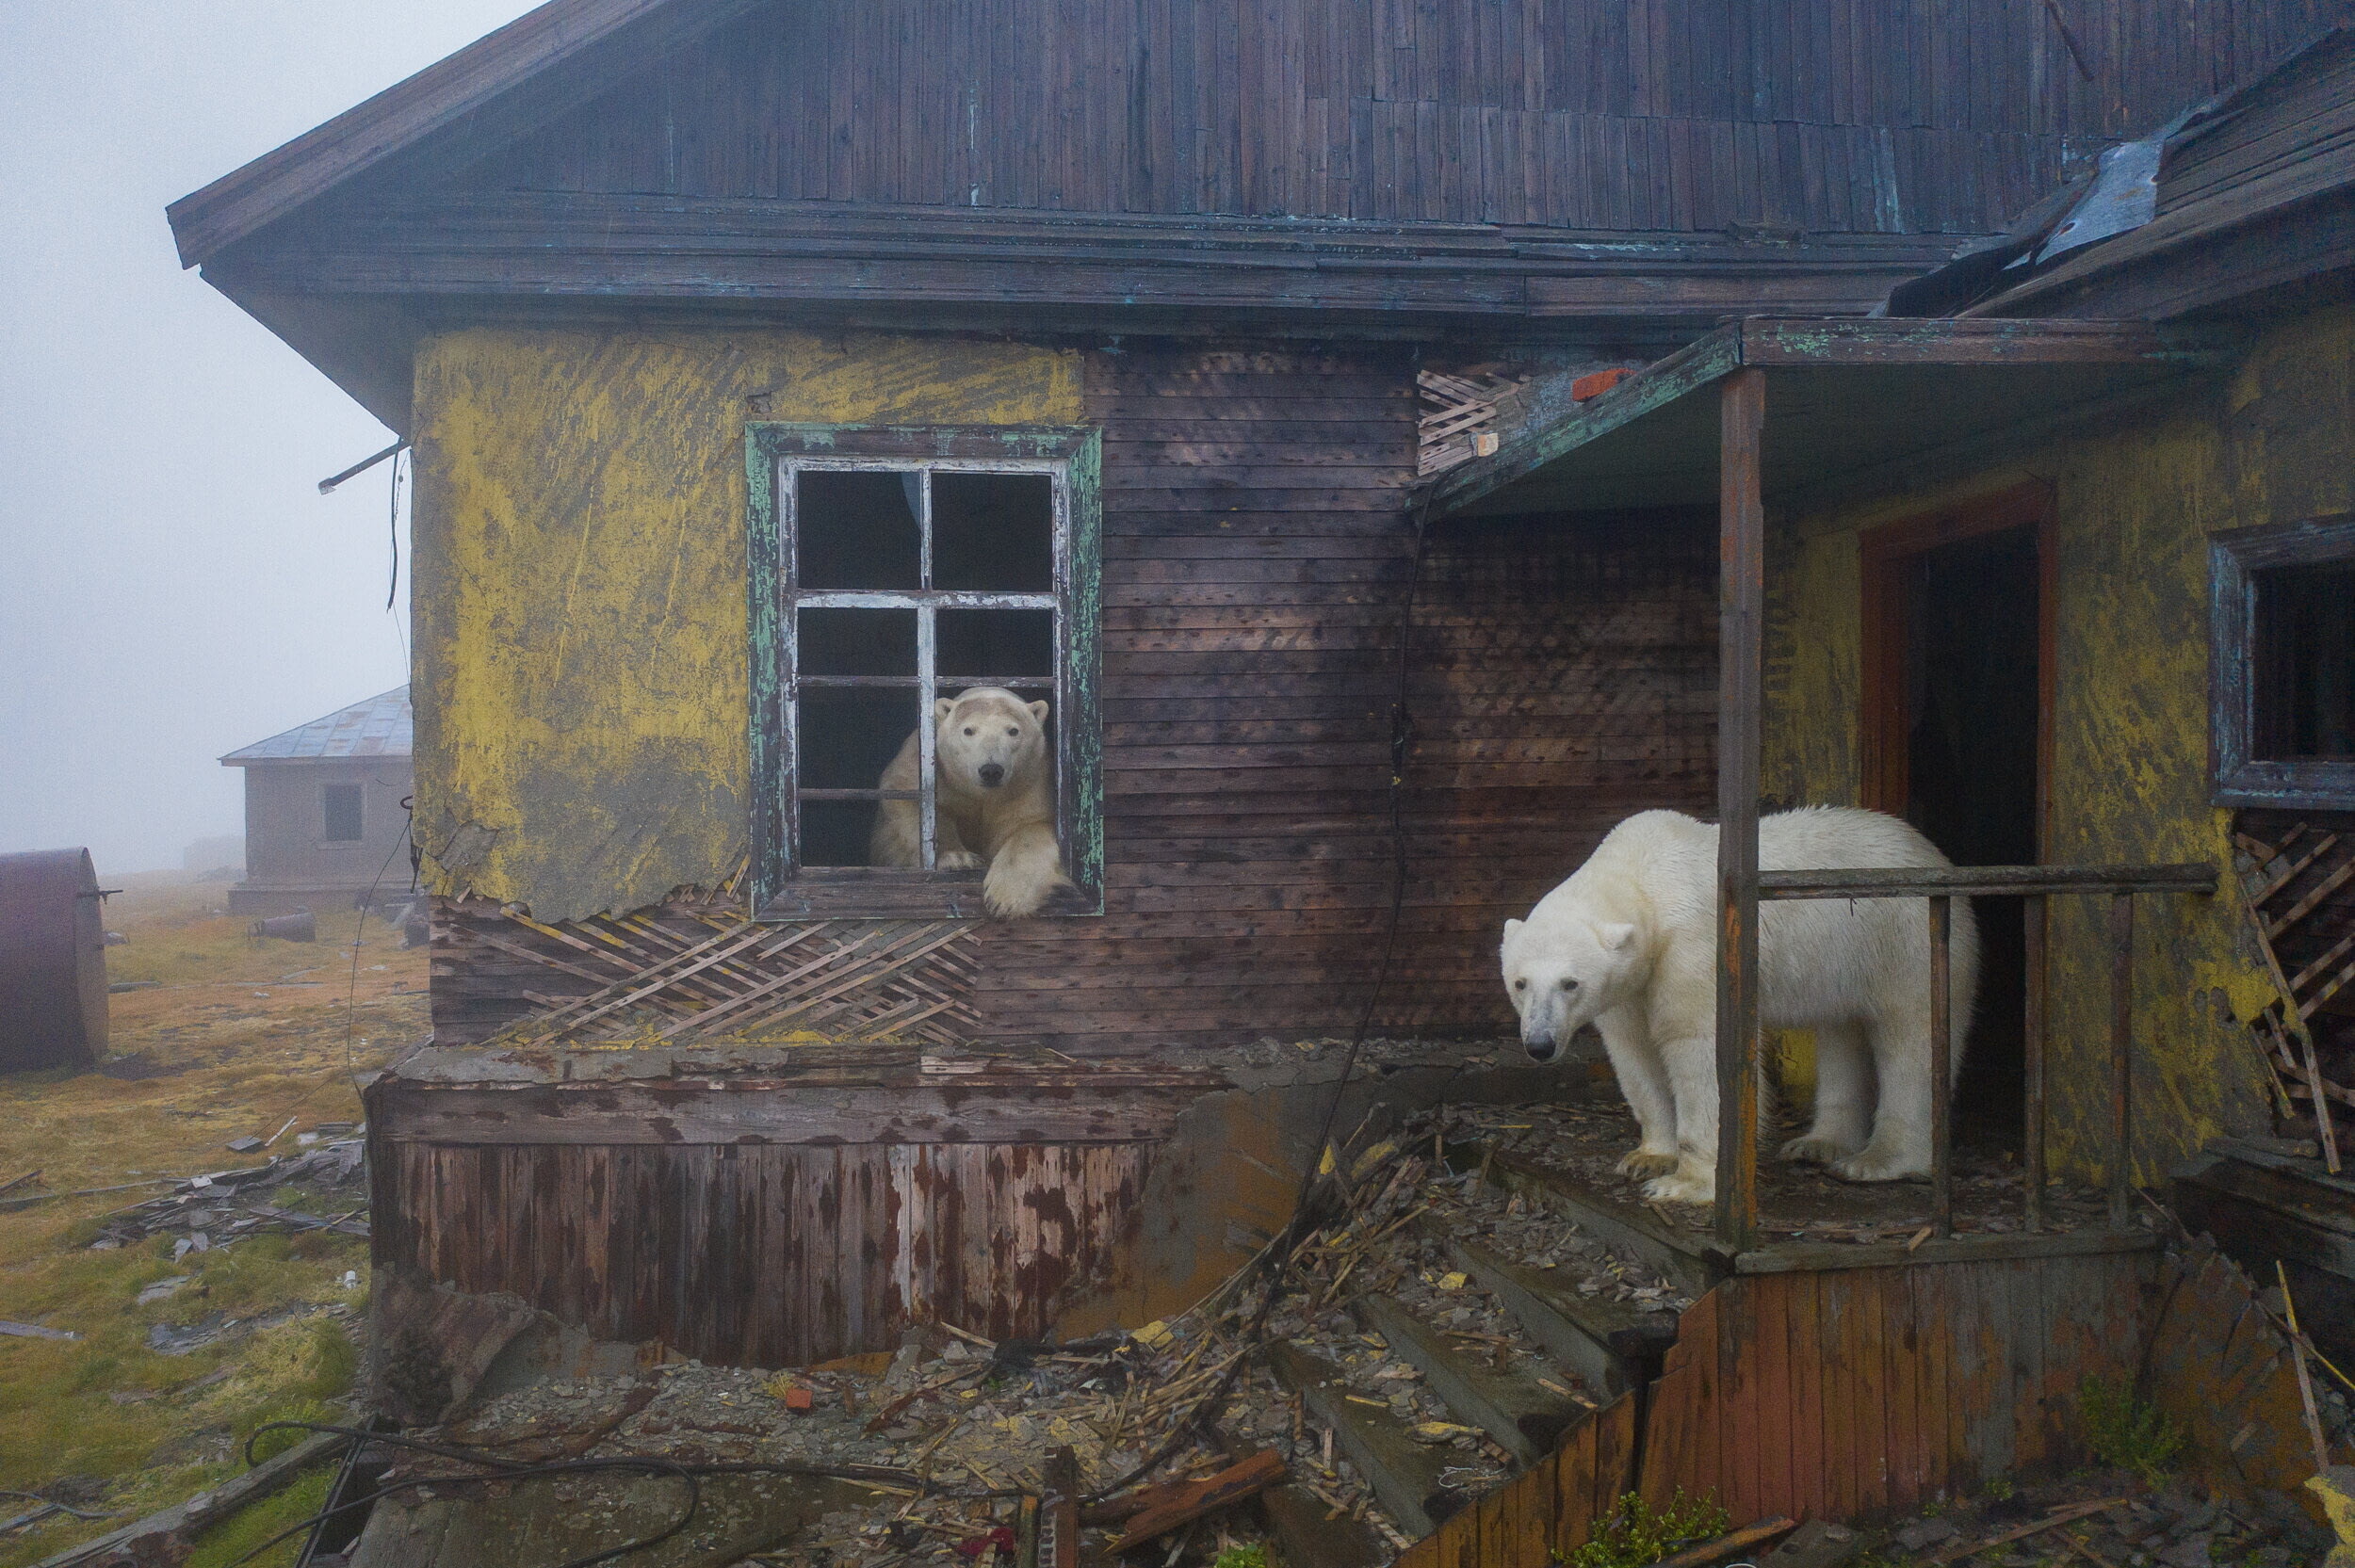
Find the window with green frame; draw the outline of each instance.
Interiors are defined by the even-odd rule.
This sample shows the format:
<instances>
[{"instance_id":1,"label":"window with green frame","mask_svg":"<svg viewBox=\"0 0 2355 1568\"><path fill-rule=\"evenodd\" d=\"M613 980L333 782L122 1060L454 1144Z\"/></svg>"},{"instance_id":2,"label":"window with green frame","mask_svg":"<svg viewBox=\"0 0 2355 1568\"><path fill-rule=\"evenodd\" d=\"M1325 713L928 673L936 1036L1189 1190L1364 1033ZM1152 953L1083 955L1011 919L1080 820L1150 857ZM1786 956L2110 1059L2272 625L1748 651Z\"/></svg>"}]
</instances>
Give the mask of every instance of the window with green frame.
<instances>
[{"instance_id":1,"label":"window with green frame","mask_svg":"<svg viewBox=\"0 0 2355 1568\"><path fill-rule=\"evenodd\" d=\"M1055 427L847 427L762 423L747 426L753 659L754 912L766 918L978 916L983 871L961 844L937 785L936 719L967 691L1001 688L1043 729L1063 868L1078 891L1060 896L1042 913L1093 913L1101 911L1101 761L1097 715L1099 444L1095 430Z\"/></svg>"}]
</instances>

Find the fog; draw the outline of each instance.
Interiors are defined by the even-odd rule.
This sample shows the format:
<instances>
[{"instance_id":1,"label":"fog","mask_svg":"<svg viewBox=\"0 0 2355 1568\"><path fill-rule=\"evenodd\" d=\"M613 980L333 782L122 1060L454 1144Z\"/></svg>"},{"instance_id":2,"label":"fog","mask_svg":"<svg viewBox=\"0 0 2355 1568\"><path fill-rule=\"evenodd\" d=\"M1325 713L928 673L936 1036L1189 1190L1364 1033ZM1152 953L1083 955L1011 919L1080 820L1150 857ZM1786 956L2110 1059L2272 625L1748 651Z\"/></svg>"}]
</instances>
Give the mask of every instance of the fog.
<instances>
[{"instance_id":1,"label":"fog","mask_svg":"<svg viewBox=\"0 0 2355 1568\"><path fill-rule=\"evenodd\" d=\"M176 260L164 206L530 8L520 0L12 0L0 6L0 176L7 223L0 236L0 851L88 845L103 874L174 866L192 839L243 831L240 777L219 755L406 681L406 520L400 592L388 614L388 465L321 498L316 482L390 444L385 428Z\"/></svg>"}]
</instances>

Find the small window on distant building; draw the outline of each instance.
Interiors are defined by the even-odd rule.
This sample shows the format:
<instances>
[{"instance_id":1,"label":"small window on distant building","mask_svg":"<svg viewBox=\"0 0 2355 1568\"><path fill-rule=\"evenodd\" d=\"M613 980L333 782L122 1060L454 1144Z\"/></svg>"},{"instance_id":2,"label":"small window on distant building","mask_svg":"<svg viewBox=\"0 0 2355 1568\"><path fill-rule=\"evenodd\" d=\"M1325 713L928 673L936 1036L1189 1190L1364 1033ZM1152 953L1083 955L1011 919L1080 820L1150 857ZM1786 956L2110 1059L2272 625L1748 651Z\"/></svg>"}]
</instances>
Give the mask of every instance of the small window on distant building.
<instances>
[{"instance_id":1,"label":"small window on distant building","mask_svg":"<svg viewBox=\"0 0 2355 1568\"><path fill-rule=\"evenodd\" d=\"M364 838L363 787L355 784L328 784L321 787L325 831L324 839L329 842L356 842Z\"/></svg>"},{"instance_id":2,"label":"small window on distant building","mask_svg":"<svg viewBox=\"0 0 2355 1568\"><path fill-rule=\"evenodd\" d=\"M2213 701L2218 803L2355 808L2355 521L2340 519L2279 528L2250 529L2217 536L2212 550L2215 605Z\"/></svg>"}]
</instances>

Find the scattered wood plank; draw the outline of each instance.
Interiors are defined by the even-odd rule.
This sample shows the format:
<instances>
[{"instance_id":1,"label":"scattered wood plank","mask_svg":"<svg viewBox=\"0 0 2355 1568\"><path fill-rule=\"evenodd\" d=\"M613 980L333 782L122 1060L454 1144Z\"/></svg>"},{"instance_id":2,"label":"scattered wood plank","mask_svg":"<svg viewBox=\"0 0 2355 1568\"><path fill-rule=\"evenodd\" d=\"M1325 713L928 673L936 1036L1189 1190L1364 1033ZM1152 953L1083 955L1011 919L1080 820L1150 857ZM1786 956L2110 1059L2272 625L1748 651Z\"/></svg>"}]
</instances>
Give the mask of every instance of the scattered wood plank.
<instances>
[{"instance_id":1,"label":"scattered wood plank","mask_svg":"<svg viewBox=\"0 0 2355 1568\"><path fill-rule=\"evenodd\" d=\"M1985 1551L2070 1523L2125 1506L2129 1500L2124 1496L2091 1503L2069 1505L2053 1511L2043 1518L1974 1543L1951 1544L1930 1553L1925 1560L1941 1565L1960 1561Z\"/></svg>"},{"instance_id":2,"label":"scattered wood plank","mask_svg":"<svg viewBox=\"0 0 2355 1568\"><path fill-rule=\"evenodd\" d=\"M1797 1521L1778 1516L1751 1524L1711 1542L1695 1546L1660 1560L1652 1568L1700 1568L1774 1539L1797 1528Z\"/></svg>"},{"instance_id":3,"label":"scattered wood plank","mask_svg":"<svg viewBox=\"0 0 2355 1568\"><path fill-rule=\"evenodd\" d=\"M1167 1483L1145 1489L1144 1504L1131 1516L1121 1537L1108 1549L1113 1556L1246 1499L1283 1480L1289 1472L1285 1461L1275 1449L1264 1449L1206 1479Z\"/></svg>"},{"instance_id":4,"label":"scattered wood plank","mask_svg":"<svg viewBox=\"0 0 2355 1568\"><path fill-rule=\"evenodd\" d=\"M79 1339L79 1334L73 1332L50 1328L40 1325L9 1320L0 1320L0 1335L70 1341Z\"/></svg>"},{"instance_id":5,"label":"scattered wood plank","mask_svg":"<svg viewBox=\"0 0 2355 1568\"><path fill-rule=\"evenodd\" d=\"M249 1505L277 1494L311 1467L329 1459L349 1440L337 1433L316 1433L220 1486L42 1560L35 1568L72 1568L97 1560L181 1561L196 1537L206 1528Z\"/></svg>"},{"instance_id":6,"label":"scattered wood plank","mask_svg":"<svg viewBox=\"0 0 2355 1568\"><path fill-rule=\"evenodd\" d=\"M370 1236L369 1227L350 1219L331 1219L261 1204L246 1204L239 1206L246 1212L269 1220L307 1229L323 1229L365 1239Z\"/></svg>"}]
</instances>

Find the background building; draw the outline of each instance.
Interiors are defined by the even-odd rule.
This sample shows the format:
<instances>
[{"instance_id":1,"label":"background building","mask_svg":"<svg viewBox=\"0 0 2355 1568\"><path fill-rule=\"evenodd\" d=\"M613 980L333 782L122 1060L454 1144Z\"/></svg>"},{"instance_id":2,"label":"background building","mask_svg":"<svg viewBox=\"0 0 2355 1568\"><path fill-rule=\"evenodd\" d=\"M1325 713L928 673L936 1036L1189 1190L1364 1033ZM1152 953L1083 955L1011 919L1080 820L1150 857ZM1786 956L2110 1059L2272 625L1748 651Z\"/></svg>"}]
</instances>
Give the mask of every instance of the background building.
<instances>
[{"instance_id":1,"label":"background building","mask_svg":"<svg viewBox=\"0 0 2355 1568\"><path fill-rule=\"evenodd\" d=\"M245 879L231 888L229 908L235 913L277 913L306 907L318 911L346 907L382 887L404 895L410 882L405 855L399 851L407 830L404 801L412 790L412 719L408 687L403 686L227 754L220 762L246 771Z\"/></svg>"}]
</instances>

